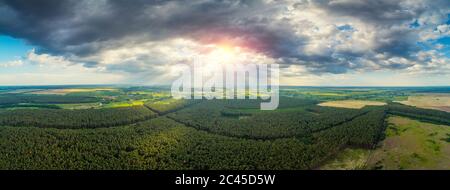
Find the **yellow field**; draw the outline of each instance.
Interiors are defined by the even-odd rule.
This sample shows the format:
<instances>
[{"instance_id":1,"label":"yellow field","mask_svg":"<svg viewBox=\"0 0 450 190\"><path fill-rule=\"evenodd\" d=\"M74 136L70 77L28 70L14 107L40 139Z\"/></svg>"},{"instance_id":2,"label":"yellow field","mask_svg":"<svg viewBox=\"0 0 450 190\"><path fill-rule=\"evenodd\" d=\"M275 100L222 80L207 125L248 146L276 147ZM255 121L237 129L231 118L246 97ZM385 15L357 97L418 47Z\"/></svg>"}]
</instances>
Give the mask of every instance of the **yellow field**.
<instances>
[{"instance_id":1,"label":"yellow field","mask_svg":"<svg viewBox=\"0 0 450 190\"><path fill-rule=\"evenodd\" d=\"M49 94L60 95L64 95L70 93L83 92L87 92L104 91L113 91L118 89L106 88L89 88L87 89L53 89L38 91L32 92L32 94L36 94L45 95Z\"/></svg>"},{"instance_id":2,"label":"yellow field","mask_svg":"<svg viewBox=\"0 0 450 190\"><path fill-rule=\"evenodd\" d=\"M336 93L328 92L317 92L312 91L308 92L301 92L301 94L309 95L318 96L341 96L339 97L348 96L345 94Z\"/></svg>"},{"instance_id":3,"label":"yellow field","mask_svg":"<svg viewBox=\"0 0 450 190\"><path fill-rule=\"evenodd\" d=\"M418 107L420 108L433 109L450 112L450 94L421 94L423 95L413 96L409 96L407 101L397 101L400 103L407 105Z\"/></svg>"},{"instance_id":4,"label":"yellow field","mask_svg":"<svg viewBox=\"0 0 450 190\"><path fill-rule=\"evenodd\" d=\"M104 105L103 107L108 108L116 108L125 107L140 106L144 105L144 101L136 100L136 101L120 102L116 102Z\"/></svg>"},{"instance_id":5,"label":"yellow field","mask_svg":"<svg viewBox=\"0 0 450 190\"><path fill-rule=\"evenodd\" d=\"M373 101L355 100L344 100L340 101L331 101L318 104L320 106L334 107L343 108L360 109L366 106L380 106L385 105L387 104L383 102Z\"/></svg>"},{"instance_id":6,"label":"yellow field","mask_svg":"<svg viewBox=\"0 0 450 190\"><path fill-rule=\"evenodd\" d=\"M347 96L344 94L333 93L317 92L313 92L311 93L307 93L309 94L317 96Z\"/></svg>"}]
</instances>

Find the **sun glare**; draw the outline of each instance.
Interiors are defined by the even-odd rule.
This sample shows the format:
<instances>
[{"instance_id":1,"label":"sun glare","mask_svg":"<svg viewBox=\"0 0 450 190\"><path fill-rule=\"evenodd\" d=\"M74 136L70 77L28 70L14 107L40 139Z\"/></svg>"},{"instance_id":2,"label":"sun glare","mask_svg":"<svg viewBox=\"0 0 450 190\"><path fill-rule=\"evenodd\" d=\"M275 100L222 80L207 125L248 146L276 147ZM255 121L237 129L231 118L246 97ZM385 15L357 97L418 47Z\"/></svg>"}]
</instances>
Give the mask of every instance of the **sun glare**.
<instances>
[{"instance_id":1,"label":"sun glare","mask_svg":"<svg viewBox=\"0 0 450 190\"><path fill-rule=\"evenodd\" d=\"M211 62L213 62L217 64L231 64L236 57L237 57L239 53L239 49L238 47L234 47L230 45L226 44L222 44L214 47L214 50L211 51L208 56Z\"/></svg>"}]
</instances>

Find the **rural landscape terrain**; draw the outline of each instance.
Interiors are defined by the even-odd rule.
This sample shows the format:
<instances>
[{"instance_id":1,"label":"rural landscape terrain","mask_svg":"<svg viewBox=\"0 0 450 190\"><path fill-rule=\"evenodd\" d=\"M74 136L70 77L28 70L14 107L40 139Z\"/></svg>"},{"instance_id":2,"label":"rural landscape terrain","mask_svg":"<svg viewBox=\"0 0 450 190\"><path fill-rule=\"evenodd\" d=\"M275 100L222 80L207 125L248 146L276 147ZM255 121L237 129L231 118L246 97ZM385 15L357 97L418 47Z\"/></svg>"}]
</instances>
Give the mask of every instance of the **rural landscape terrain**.
<instances>
[{"instance_id":1,"label":"rural landscape terrain","mask_svg":"<svg viewBox=\"0 0 450 190\"><path fill-rule=\"evenodd\" d=\"M278 109L264 112L259 109L260 100L180 100L171 98L169 87L133 86L80 86L16 86L0 87L0 169L126 169L160 170L199 169L203 170L216 169L246 170L259 169L269 170L340 169L386 169L390 170L415 169L450 169L450 87L297 87L285 86L280 88L280 104Z\"/></svg>"},{"instance_id":2,"label":"rural landscape terrain","mask_svg":"<svg viewBox=\"0 0 450 190\"><path fill-rule=\"evenodd\" d=\"M147 179L163 184L186 184L185 175L194 179L220 183L236 178L235 184L251 184L250 177L266 176L277 173L277 184L289 182L296 186L308 180L301 170L321 170L319 176L310 171L306 172L322 184L334 184L362 179L371 180L367 184L396 181L392 175L381 174L385 179L375 180L371 174L347 176L350 172L341 173L342 179L329 174L325 170L450 170L450 0L183 0L0 0L0 170L91 170L122 170L111 174L123 181L117 173L134 173L127 170L143 170L146 185L151 184ZM425 172L420 172L419 181L425 176L445 182ZM90 178L91 175L64 171L53 174L69 173ZM403 185L413 181L408 174ZM225 180L217 179L219 175L226 176ZM174 176L184 179L178 183ZM19 171L25 175L35 173ZM323 178L335 179L336 183ZM277 170L291 170L285 173Z\"/></svg>"}]
</instances>

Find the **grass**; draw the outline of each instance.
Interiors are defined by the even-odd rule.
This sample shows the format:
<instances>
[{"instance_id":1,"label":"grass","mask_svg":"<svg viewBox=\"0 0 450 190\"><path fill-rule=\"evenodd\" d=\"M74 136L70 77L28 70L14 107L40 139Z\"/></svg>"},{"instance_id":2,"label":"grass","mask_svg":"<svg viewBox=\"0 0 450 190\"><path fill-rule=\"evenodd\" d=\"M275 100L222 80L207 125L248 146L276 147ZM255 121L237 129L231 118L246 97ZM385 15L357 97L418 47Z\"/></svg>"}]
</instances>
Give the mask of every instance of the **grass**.
<instances>
[{"instance_id":1,"label":"grass","mask_svg":"<svg viewBox=\"0 0 450 190\"><path fill-rule=\"evenodd\" d=\"M335 158L331 160L326 163L321 167L318 169L327 170L352 170L363 169L366 167L366 163L368 158L370 154L370 150L362 149L355 149L347 148L338 154Z\"/></svg>"},{"instance_id":2,"label":"grass","mask_svg":"<svg viewBox=\"0 0 450 190\"><path fill-rule=\"evenodd\" d=\"M113 103L106 104L101 107L105 108L114 108L127 107L136 106L140 106L144 105L144 101L140 100L135 100L131 101L117 102L111 102Z\"/></svg>"},{"instance_id":3,"label":"grass","mask_svg":"<svg viewBox=\"0 0 450 190\"><path fill-rule=\"evenodd\" d=\"M449 134L448 132L447 137L443 138L442 140L446 141L446 142L450 143L450 132Z\"/></svg>"},{"instance_id":4,"label":"grass","mask_svg":"<svg viewBox=\"0 0 450 190\"><path fill-rule=\"evenodd\" d=\"M343 100L341 101L332 101L321 103L320 102L319 106L336 107L341 108L345 108L360 109L366 106L381 106L387 104L383 102L373 101L354 100Z\"/></svg>"},{"instance_id":5,"label":"grass","mask_svg":"<svg viewBox=\"0 0 450 190\"><path fill-rule=\"evenodd\" d=\"M88 109L97 108L101 108L102 104L100 103L80 103L78 104L55 104L59 107L63 109Z\"/></svg>"},{"instance_id":6,"label":"grass","mask_svg":"<svg viewBox=\"0 0 450 190\"><path fill-rule=\"evenodd\" d=\"M386 139L381 143L381 147L374 151L369 160L369 164L371 168L386 169L390 170L393 169L450 169L450 144L448 140L450 132L450 126L437 125L418 121L398 116L395 116L388 118L389 127L386 131Z\"/></svg>"},{"instance_id":7,"label":"grass","mask_svg":"<svg viewBox=\"0 0 450 190\"><path fill-rule=\"evenodd\" d=\"M176 99L168 98L170 99L165 99L160 101L150 102L145 105L161 113L177 109L184 106L188 104L188 101L183 99Z\"/></svg>"}]
</instances>

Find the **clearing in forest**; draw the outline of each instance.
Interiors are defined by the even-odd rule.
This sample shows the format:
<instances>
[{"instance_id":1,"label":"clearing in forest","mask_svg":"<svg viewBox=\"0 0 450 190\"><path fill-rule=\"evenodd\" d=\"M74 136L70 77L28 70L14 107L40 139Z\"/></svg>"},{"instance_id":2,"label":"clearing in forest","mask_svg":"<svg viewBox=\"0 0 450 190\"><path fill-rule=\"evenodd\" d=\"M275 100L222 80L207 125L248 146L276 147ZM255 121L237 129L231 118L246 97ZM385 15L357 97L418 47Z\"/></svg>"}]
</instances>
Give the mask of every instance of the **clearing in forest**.
<instances>
[{"instance_id":1,"label":"clearing in forest","mask_svg":"<svg viewBox=\"0 0 450 190\"><path fill-rule=\"evenodd\" d=\"M366 167L366 163L368 158L370 154L370 150L364 149L356 149L348 148L346 149L345 149L341 152L333 159L329 161L319 168L319 169L324 170L354 170L363 169Z\"/></svg>"},{"instance_id":2,"label":"clearing in forest","mask_svg":"<svg viewBox=\"0 0 450 190\"><path fill-rule=\"evenodd\" d=\"M423 94L415 96L409 96L407 101L397 101L400 103L407 105L418 107L420 108L433 109L449 112L450 112L450 94L444 94L431 93L427 94Z\"/></svg>"},{"instance_id":3,"label":"clearing in forest","mask_svg":"<svg viewBox=\"0 0 450 190\"><path fill-rule=\"evenodd\" d=\"M360 109L366 106L379 106L386 105L386 103L377 101L373 101L357 100L344 100L340 101L333 101L325 102L318 104L319 106L336 107L341 108L345 108Z\"/></svg>"}]
</instances>

